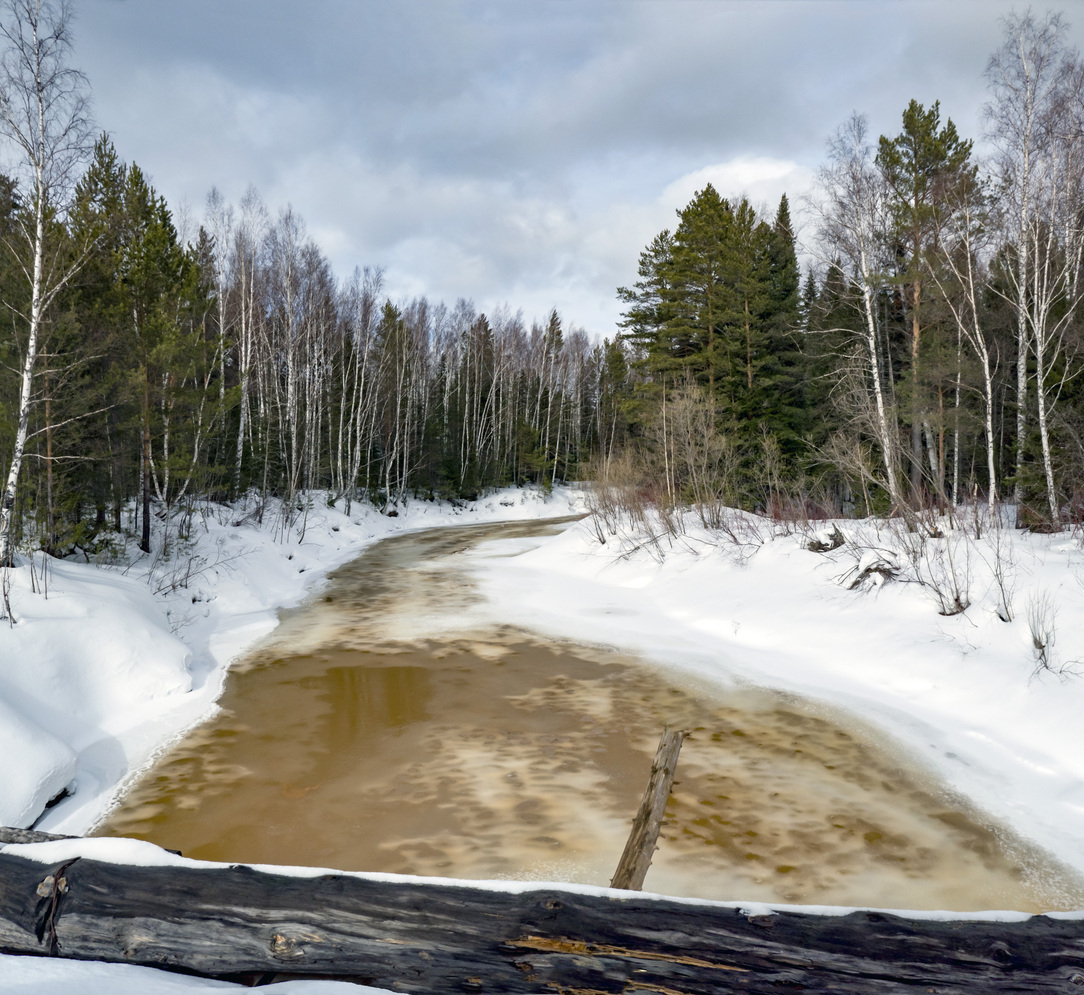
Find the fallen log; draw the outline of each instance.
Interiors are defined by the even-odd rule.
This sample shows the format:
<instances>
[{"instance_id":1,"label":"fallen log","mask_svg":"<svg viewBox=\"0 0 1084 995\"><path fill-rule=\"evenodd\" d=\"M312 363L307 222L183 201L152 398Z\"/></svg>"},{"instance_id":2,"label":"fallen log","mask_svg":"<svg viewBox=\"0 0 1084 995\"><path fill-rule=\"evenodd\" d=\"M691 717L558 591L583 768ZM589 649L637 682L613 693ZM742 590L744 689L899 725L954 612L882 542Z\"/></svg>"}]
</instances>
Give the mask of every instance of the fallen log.
<instances>
[{"instance_id":1,"label":"fallen log","mask_svg":"<svg viewBox=\"0 0 1084 995\"><path fill-rule=\"evenodd\" d=\"M382 879L347 873L272 872L243 865L211 865L171 857L161 866L139 866L101 861L103 840L73 843L4 846L0 852L0 951L177 968L217 978L248 974L352 980L397 991L445 995L464 992L665 993L683 995L784 991L831 992L837 995L884 993L1024 993L1084 991L1084 922L1074 919L1030 915L1017 921L937 921L871 911L832 915L790 910L761 914L719 904L659 898L636 893L548 887L513 892L404 878Z\"/></svg>"}]
</instances>

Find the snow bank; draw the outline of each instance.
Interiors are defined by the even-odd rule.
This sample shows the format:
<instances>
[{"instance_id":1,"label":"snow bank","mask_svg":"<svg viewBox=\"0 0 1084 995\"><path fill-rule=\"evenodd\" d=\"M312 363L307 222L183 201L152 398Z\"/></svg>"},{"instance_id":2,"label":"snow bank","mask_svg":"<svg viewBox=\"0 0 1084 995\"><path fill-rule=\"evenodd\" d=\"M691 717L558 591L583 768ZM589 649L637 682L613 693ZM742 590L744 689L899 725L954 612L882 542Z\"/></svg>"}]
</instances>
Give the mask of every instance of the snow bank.
<instances>
[{"instance_id":1,"label":"snow bank","mask_svg":"<svg viewBox=\"0 0 1084 995\"><path fill-rule=\"evenodd\" d=\"M139 966L36 957L0 955L0 976L3 982L4 995L199 995L206 992L215 995L230 991L249 991L251 987L223 981L195 978ZM389 995L386 990L333 981L288 981L262 986L260 995Z\"/></svg>"},{"instance_id":2,"label":"snow bank","mask_svg":"<svg viewBox=\"0 0 1084 995\"><path fill-rule=\"evenodd\" d=\"M0 825L22 827L37 817L49 801L67 786L76 773L77 755L71 747L17 711L5 701L0 700L0 757L5 758L2 784L0 788Z\"/></svg>"}]
</instances>

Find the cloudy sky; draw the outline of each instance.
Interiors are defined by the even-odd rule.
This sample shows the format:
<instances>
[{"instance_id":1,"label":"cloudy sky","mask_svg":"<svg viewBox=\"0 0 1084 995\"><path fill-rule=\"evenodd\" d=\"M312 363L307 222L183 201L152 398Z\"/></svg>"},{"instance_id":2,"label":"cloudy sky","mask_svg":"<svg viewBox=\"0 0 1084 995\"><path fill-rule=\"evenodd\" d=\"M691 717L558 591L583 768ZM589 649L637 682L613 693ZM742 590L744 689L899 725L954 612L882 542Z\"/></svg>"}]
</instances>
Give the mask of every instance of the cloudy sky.
<instances>
[{"instance_id":1,"label":"cloudy sky","mask_svg":"<svg viewBox=\"0 0 1084 995\"><path fill-rule=\"evenodd\" d=\"M184 204L197 222L213 185L235 204L253 184L273 214L290 203L343 278L359 265L383 266L392 298L424 293L435 300L473 299L482 310L506 303L531 319L553 308L596 335L612 334L619 311L614 288L635 281L639 251L709 179L725 195L746 194L772 211L785 190L796 203L822 159L826 137L855 109L869 115L872 134L896 133L908 100L938 101L965 136L979 135L985 63L1001 38L999 18L1014 8L997 0L477 0L76 0L76 63L91 78L97 124L110 133L122 158L139 163L176 212ZM1071 20L1071 43L1084 49L1084 11L1066 3Z\"/></svg>"}]
</instances>

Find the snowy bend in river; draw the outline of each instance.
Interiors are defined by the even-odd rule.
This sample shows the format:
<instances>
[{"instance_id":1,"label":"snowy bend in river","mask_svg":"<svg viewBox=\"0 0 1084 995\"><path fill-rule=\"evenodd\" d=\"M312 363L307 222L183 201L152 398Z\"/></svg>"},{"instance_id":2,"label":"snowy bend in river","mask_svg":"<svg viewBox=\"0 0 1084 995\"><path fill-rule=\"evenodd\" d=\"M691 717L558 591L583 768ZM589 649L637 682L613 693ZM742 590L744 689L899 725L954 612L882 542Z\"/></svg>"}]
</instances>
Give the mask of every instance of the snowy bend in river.
<instances>
[{"instance_id":1,"label":"snowy bend in river","mask_svg":"<svg viewBox=\"0 0 1084 995\"><path fill-rule=\"evenodd\" d=\"M98 834L142 837L195 858L240 862L293 864L450 877L524 879L608 884L637 808L660 732L666 724L689 729L660 845L644 887L651 891L709 899L965 910L1012 908L1031 911L1081 907L1084 889L1076 876L967 806L853 717L790 696L739 686L698 682L598 647L569 645L529 631L530 606L508 626L472 624L471 608L479 599L462 564L476 546L551 534L570 520L551 521L429 529L384 540L338 571L310 602L284 614L274 635L232 670L218 714L188 735L135 786Z\"/></svg>"}]
</instances>

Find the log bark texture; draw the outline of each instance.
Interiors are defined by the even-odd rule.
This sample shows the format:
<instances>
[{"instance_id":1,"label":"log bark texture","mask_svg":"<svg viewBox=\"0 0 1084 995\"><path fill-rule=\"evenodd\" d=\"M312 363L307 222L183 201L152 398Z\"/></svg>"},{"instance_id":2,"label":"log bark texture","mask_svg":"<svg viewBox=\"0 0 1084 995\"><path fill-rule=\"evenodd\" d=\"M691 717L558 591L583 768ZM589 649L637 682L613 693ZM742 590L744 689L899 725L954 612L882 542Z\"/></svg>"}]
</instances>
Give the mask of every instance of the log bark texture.
<instances>
[{"instance_id":1,"label":"log bark texture","mask_svg":"<svg viewBox=\"0 0 1084 995\"><path fill-rule=\"evenodd\" d=\"M35 843L77 838L70 836L51 834L35 830L0 826L0 845L12 843Z\"/></svg>"},{"instance_id":2,"label":"log bark texture","mask_svg":"<svg viewBox=\"0 0 1084 995\"><path fill-rule=\"evenodd\" d=\"M16 845L0 851L0 950L176 968L219 978L243 973L352 980L403 992L448 995L465 992L524 993L709 995L798 991L861 995L880 993L1084 993L1084 923L1036 915L1015 924L983 921L934 922L863 911L837 917L795 912L760 915L694 902L652 899L632 892L626 896L588 896L550 888L515 894L451 885L377 881L338 873L304 877L261 871L243 865L130 867L81 857L52 865L20 856Z\"/></svg>"}]
</instances>

